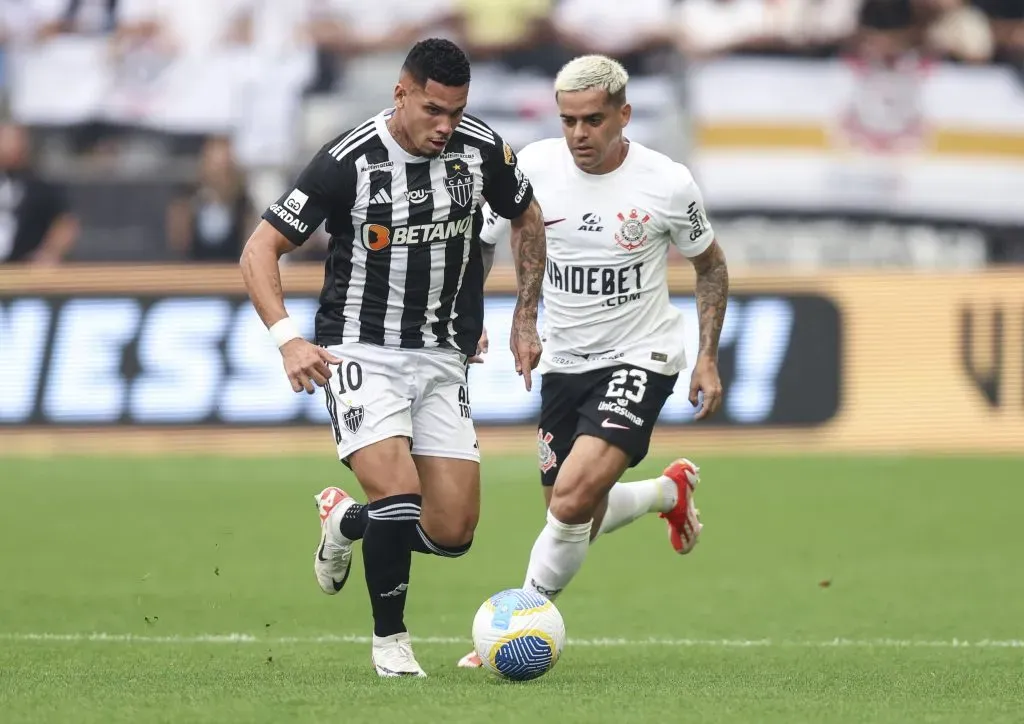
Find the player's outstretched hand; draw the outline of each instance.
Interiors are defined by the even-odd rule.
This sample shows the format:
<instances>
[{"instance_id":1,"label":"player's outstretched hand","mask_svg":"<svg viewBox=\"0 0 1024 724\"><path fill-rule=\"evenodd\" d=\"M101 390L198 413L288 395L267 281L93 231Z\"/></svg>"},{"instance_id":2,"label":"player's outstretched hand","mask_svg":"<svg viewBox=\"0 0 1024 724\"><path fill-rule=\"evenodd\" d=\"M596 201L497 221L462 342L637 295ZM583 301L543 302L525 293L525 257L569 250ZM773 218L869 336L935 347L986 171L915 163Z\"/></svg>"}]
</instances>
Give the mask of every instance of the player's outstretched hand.
<instances>
[{"instance_id":1,"label":"player's outstretched hand","mask_svg":"<svg viewBox=\"0 0 1024 724\"><path fill-rule=\"evenodd\" d=\"M539 363L542 351L542 347L536 327L536 318L517 312L513 318L510 347L515 360L515 369L518 374L524 377L525 386L527 391L532 390L531 371L536 368Z\"/></svg>"},{"instance_id":2,"label":"player's outstretched hand","mask_svg":"<svg viewBox=\"0 0 1024 724\"><path fill-rule=\"evenodd\" d=\"M280 350L283 358L284 367L293 391L297 393L304 389L309 395L315 392L314 384L323 388L332 374L327 364L340 364L341 360L333 355L325 349L300 338L296 338L283 345Z\"/></svg>"},{"instance_id":3,"label":"player's outstretched hand","mask_svg":"<svg viewBox=\"0 0 1024 724\"><path fill-rule=\"evenodd\" d=\"M472 364L483 363L484 361L482 356L488 352L489 346L489 342L486 328L484 327L480 338L478 342L476 353L474 356L469 357L468 362Z\"/></svg>"},{"instance_id":4,"label":"player's outstretched hand","mask_svg":"<svg viewBox=\"0 0 1024 724\"><path fill-rule=\"evenodd\" d=\"M696 408L703 396L703 403L695 416L694 420L701 420L711 416L720 408L723 396L723 389L716 362L708 357L699 357L691 377L689 401Z\"/></svg>"}]
</instances>

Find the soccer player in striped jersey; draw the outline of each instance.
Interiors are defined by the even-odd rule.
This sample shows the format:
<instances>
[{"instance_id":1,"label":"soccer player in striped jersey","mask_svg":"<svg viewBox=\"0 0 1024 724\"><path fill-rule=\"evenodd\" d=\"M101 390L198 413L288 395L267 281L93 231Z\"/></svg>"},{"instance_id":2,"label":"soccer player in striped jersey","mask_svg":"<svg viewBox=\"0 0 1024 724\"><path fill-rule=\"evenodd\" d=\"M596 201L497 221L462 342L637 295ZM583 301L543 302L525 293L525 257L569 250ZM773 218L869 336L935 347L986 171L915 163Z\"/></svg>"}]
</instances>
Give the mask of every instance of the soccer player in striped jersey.
<instances>
[{"instance_id":1,"label":"soccer player in striped jersey","mask_svg":"<svg viewBox=\"0 0 1024 724\"><path fill-rule=\"evenodd\" d=\"M349 573L353 542L360 539L374 620L372 656L377 673L382 677L426 675L414 657L404 619L412 551L455 558L468 552L479 515L479 450L472 420L466 370L481 335L484 273L479 240L473 232L482 200L510 222L520 289L510 342L516 366L528 389L541 352L536 322L545 258L545 237L541 210L511 148L484 122L465 113L471 70L465 54L449 40L429 39L416 44L408 54L395 88L393 106L325 144L286 192L268 208L241 255L242 272L252 302L279 348L288 377L295 392L323 387L339 458L352 469L368 499L364 506L338 488L328 487L317 496L322 532L313 562L319 586L330 595L342 590ZM303 339L284 308L278 260L308 239L322 221L331 236L313 343Z\"/></svg>"}]
</instances>

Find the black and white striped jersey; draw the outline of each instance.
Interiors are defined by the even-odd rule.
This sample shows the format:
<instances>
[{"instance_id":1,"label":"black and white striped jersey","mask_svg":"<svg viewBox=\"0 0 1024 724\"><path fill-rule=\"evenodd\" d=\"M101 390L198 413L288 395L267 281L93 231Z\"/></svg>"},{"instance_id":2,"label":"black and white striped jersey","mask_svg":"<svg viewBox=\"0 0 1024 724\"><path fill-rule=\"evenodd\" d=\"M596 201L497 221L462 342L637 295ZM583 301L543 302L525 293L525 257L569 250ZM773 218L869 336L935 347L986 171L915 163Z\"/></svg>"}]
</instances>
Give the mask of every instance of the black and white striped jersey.
<instances>
[{"instance_id":1,"label":"black and white striped jersey","mask_svg":"<svg viewBox=\"0 0 1024 724\"><path fill-rule=\"evenodd\" d=\"M297 179L296 185L265 211L262 217L295 244L303 244L322 222L331 238L316 321L316 343L326 346L356 341L399 348L451 348L473 355L483 324L483 277L479 241L473 227L479 231L481 198L506 219L518 217L534 196L530 182L519 169L515 153L486 123L466 114L441 155L431 158L410 155L399 146L385 124L393 109L381 113L324 145Z\"/></svg>"}]
</instances>

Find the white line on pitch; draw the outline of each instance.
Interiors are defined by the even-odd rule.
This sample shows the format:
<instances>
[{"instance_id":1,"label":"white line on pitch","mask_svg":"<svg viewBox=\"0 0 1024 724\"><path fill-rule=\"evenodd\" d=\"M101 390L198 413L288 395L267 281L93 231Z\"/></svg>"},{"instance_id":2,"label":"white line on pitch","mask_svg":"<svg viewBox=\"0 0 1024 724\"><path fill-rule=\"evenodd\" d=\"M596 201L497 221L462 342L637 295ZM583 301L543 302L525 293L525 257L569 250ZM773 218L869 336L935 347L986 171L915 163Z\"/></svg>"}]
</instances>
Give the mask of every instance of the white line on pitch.
<instances>
[{"instance_id":1,"label":"white line on pitch","mask_svg":"<svg viewBox=\"0 0 1024 724\"><path fill-rule=\"evenodd\" d=\"M898 639L889 638L861 639L836 638L817 640L755 639L651 638L597 638L569 639L569 646L610 647L646 647L767 648L780 647L811 648L1024 648L1024 639L991 639L969 640L956 638L936 640ZM75 642L132 644L370 644L370 637L357 635L330 635L295 637L264 637L241 633L160 636L95 632L89 633L0 633L0 640L15 642ZM469 638L434 636L430 637L414 637L415 643L470 645Z\"/></svg>"}]
</instances>

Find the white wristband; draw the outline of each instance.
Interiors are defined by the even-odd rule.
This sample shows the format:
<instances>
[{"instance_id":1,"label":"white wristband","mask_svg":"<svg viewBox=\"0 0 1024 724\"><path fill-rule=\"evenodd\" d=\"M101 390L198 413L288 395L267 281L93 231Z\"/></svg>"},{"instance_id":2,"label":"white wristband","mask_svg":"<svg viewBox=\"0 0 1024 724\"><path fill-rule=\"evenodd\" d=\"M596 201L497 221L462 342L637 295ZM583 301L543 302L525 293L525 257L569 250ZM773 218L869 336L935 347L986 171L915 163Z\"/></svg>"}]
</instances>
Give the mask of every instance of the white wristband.
<instances>
[{"instance_id":1,"label":"white wristband","mask_svg":"<svg viewBox=\"0 0 1024 724\"><path fill-rule=\"evenodd\" d=\"M301 338L302 336L295 322L288 317L285 317L274 324L269 328L269 332L273 340L279 349L288 342L296 338Z\"/></svg>"}]
</instances>

